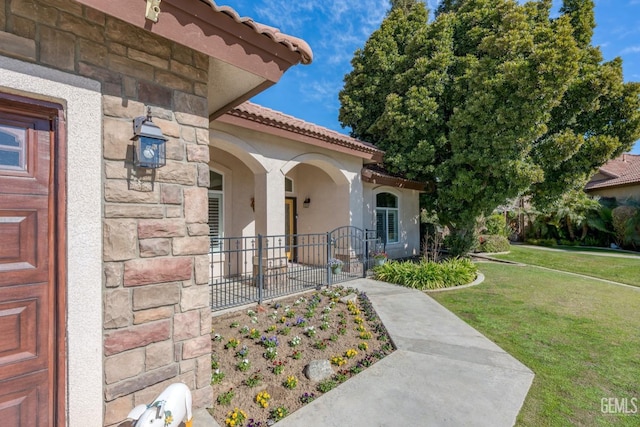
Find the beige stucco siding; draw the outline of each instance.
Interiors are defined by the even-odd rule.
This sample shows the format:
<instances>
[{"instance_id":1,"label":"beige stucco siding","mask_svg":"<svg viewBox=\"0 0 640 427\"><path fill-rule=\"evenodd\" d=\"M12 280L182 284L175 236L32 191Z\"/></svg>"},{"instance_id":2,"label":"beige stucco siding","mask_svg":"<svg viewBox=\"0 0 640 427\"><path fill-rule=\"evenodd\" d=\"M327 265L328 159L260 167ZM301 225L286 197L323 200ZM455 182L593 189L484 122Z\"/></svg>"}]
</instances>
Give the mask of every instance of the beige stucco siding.
<instances>
[{"instance_id":1,"label":"beige stucco siding","mask_svg":"<svg viewBox=\"0 0 640 427\"><path fill-rule=\"evenodd\" d=\"M229 224L225 218L225 235L230 236L246 236L255 234L278 235L285 233L285 220L284 201L286 197L296 197L297 233L323 233L344 225L362 226L362 190L360 178L362 159L348 155L251 130L214 122L210 137L212 152L210 166L220 165L230 169L234 183L232 190L234 200L239 198L241 202L233 205L233 224ZM240 227L235 224L236 215L242 215L253 196L255 212L249 212L254 218L255 227ZM287 193L284 187L285 176L293 180L293 192ZM311 200L309 207L304 208L303 203L307 197ZM225 196L229 192L225 185Z\"/></svg>"},{"instance_id":2,"label":"beige stucco siding","mask_svg":"<svg viewBox=\"0 0 640 427\"><path fill-rule=\"evenodd\" d=\"M364 217L363 221L366 228L372 229L376 228L375 210L376 202L376 194L383 192L388 192L398 197L399 225L400 234L398 243L388 243L385 249L390 258L396 258L412 256L419 254L420 250L419 198L419 192L415 190L409 190L363 183L364 201Z\"/></svg>"},{"instance_id":3,"label":"beige stucco siding","mask_svg":"<svg viewBox=\"0 0 640 427\"><path fill-rule=\"evenodd\" d=\"M632 198L636 200L640 200L640 185L631 185L627 186L624 186L608 188L602 188L591 190L588 193L589 195L602 197L615 198L619 201L626 200L624 199Z\"/></svg>"}]
</instances>

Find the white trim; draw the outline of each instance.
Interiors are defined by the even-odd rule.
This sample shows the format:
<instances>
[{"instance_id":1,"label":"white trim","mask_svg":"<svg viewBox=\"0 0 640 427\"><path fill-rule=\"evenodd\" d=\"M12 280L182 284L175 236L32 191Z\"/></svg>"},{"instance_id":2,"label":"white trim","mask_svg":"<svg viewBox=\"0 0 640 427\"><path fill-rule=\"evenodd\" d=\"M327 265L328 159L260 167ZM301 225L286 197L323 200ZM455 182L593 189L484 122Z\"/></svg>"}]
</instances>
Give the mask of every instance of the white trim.
<instances>
[{"instance_id":1,"label":"white trim","mask_svg":"<svg viewBox=\"0 0 640 427\"><path fill-rule=\"evenodd\" d=\"M222 223L224 227L222 230L221 237L229 235L228 231L232 225L233 219L232 207L233 201L233 186L232 188L233 178L232 171L228 168L216 162L209 162L209 169L223 176L223 190L221 191L223 208L222 215Z\"/></svg>"},{"instance_id":2,"label":"white trim","mask_svg":"<svg viewBox=\"0 0 640 427\"><path fill-rule=\"evenodd\" d=\"M333 158L320 153L315 153L311 152L298 155L292 158L279 168L283 176L286 176L292 169L301 164L307 164L315 166L324 171L338 186L348 184L350 181L347 170L343 164Z\"/></svg>"},{"instance_id":3,"label":"white trim","mask_svg":"<svg viewBox=\"0 0 640 427\"><path fill-rule=\"evenodd\" d=\"M295 193L295 183L293 179L289 177L285 176L284 178L285 182L285 193L289 194L291 195ZM291 189L290 191L286 190L286 185L288 179L291 183Z\"/></svg>"},{"instance_id":4,"label":"white trim","mask_svg":"<svg viewBox=\"0 0 640 427\"><path fill-rule=\"evenodd\" d=\"M397 244L401 242L400 235L401 234L400 227L400 196L392 192L383 190L374 192L374 223L377 230L377 214L384 212L387 226L386 234L385 239L385 244L390 245ZM396 208L382 207L378 207L377 202L377 195L385 193L389 194L395 197L396 201ZM396 240L392 241L388 240L389 234L389 212L395 212L396 217L395 222Z\"/></svg>"},{"instance_id":5,"label":"white trim","mask_svg":"<svg viewBox=\"0 0 640 427\"><path fill-rule=\"evenodd\" d=\"M64 105L67 123L67 272L67 426L94 426L99 427L103 425L102 301L102 99L100 82L36 65L0 56L0 89L29 97L57 102Z\"/></svg>"}]
</instances>

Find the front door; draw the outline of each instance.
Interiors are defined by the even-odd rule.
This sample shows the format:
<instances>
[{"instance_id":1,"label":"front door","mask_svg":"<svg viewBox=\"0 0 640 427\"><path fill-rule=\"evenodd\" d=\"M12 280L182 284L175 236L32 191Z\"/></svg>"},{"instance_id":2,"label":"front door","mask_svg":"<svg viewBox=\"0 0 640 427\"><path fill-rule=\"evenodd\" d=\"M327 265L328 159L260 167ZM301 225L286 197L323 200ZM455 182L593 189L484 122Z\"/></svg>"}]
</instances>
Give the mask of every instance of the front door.
<instances>
[{"instance_id":1,"label":"front door","mask_svg":"<svg viewBox=\"0 0 640 427\"><path fill-rule=\"evenodd\" d=\"M30 100L0 93L0 420L0 424L10 426L57 426L64 414L57 414L59 402L63 402L63 388L59 390L58 353L65 351L56 338L59 304L63 299L62 275L58 278L57 264L62 265L65 250L57 229L57 168L53 167L57 154L55 129L58 124L58 105Z\"/></svg>"},{"instance_id":2,"label":"front door","mask_svg":"<svg viewBox=\"0 0 640 427\"><path fill-rule=\"evenodd\" d=\"M295 260L296 256L295 251L295 243L296 223L295 198L285 198L285 227L286 243L285 243L287 259L290 261Z\"/></svg>"}]
</instances>

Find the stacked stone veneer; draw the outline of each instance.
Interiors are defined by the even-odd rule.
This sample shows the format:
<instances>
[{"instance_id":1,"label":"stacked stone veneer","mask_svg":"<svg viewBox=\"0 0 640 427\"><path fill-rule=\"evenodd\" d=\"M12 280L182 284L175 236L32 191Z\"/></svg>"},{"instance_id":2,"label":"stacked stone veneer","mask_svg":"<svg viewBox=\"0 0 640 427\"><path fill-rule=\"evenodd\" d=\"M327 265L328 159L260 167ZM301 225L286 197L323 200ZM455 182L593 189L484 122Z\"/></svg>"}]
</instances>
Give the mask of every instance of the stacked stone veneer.
<instances>
[{"instance_id":1,"label":"stacked stone veneer","mask_svg":"<svg viewBox=\"0 0 640 427\"><path fill-rule=\"evenodd\" d=\"M207 198L209 149L207 102L208 60L206 56L68 0L0 0L0 54L101 81L103 96L103 170L94 172L103 176L103 207L104 407L104 425L118 425L134 405L148 403L169 383L182 380L192 389L195 407L211 404L210 371L210 310L208 304L208 251ZM167 137L167 165L153 172L136 170L132 165L132 118L146 114L146 106L151 106L154 121ZM79 151L83 147L68 147Z\"/></svg>"}]
</instances>

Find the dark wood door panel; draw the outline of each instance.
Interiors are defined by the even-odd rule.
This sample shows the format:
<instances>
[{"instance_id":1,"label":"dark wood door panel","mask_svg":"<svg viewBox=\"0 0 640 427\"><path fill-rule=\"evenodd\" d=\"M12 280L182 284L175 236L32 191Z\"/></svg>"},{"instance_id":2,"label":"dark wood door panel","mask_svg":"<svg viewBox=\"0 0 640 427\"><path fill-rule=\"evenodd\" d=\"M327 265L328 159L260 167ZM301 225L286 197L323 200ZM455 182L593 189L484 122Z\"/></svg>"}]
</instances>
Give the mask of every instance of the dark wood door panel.
<instances>
[{"instance_id":1,"label":"dark wood door panel","mask_svg":"<svg viewBox=\"0 0 640 427\"><path fill-rule=\"evenodd\" d=\"M48 121L35 119L19 122L15 119L9 120L0 110L0 154L7 154L7 149L16 147L5 145L8 138L13 138L13 143L21 147L21 155L17 165L6 165L0 162L0 193L19 194L37 194L44 195L48 194L51 142L53 134L49 131L50 125Z\"/></svg>"},{"instance_id":2,"label":"dark wood door panel","mask_svg":"<svg viewBox=\"0 0 640 427\"><path fill-rule=\"evenodd\" d=\"M0 381L15 376L23 375L29 372L46 369L49 361L48 348L48 339L51 335L51 320L48 308L48 295L46 283L0 288Z\"/></svg>"},{"instance_id":3,"label":"dark wood door panel","mask_svg":"<svg viewBox=\"0 0 640 427\"><path fill-rule=\"evenodd\" d=\"M49 391L47 387L47 372L43 371L6 381L0 381L0 418L2 425L10 426L29 427L47 427L51 425L47 421L48 418L47 403L50 397Z\"/></svg>"},{"instance_id":4,"label":"dark wood door panel","mask_svg":"<svg viewBox=\"0 0 640 427\"><path fill-rule=\"evenodd\" d=\"M18 283L30 283L46 281L48 277L48 209L48 197L13 195L0 195L0 287L7 286L12 286Z\"/></svg>"},{"instance_id":5,"label":"dark wood door panel","mask_svg":"<svg viewBox=\"0 0 640 427\"><path fill-rule=\"evenodd\" d=\"M0 426L39 427L65 425L65 394L64 319L66 314L64 305L66 248L64 237L65 156L64 144L58 136L64 134L64 116L61 105L0 92Z\"/></svg>"}]
</instances>

